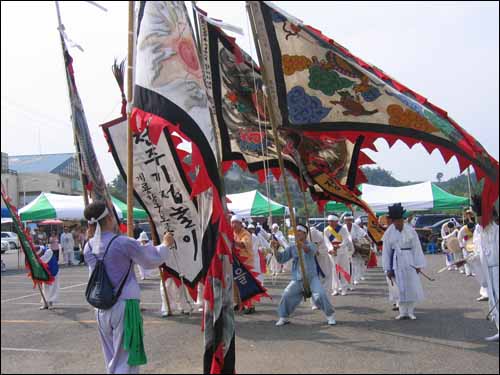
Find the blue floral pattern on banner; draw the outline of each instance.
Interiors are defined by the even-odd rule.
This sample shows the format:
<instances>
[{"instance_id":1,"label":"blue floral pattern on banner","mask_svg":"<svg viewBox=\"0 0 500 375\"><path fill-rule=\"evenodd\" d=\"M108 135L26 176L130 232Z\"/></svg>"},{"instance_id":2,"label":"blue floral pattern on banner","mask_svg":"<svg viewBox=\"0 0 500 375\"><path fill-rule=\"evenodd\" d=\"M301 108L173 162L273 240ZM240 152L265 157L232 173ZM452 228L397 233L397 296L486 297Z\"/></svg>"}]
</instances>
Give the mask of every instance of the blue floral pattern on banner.
<instances>
[{"instance_id":1,"label":"blue floral pattern on banner","mask_svg":"<svg viewBox=\"0 0 500 375\"><path fill-rule=\"evenodd\" d=\"M296 86L291 89L287 95L289 118L290 122L294 124L315 123L319 122L328 115L332 108L327 108L323 107L321 101L316 97L307 94L302 86Z\"/></svg>"},{"instance_id":2,"label":"blue floral pattern on banner","mask_svg":"<svg viewBox=\"0 0 500 375\"><path fill-rule=\"evenodd\" d=\"M379 96L380 98L381 94L379 90L375 87L370 87L368 90L360 94L362 95L362 96L365 101L370 102L375 101Z\"/></svg>"}]
</instances>

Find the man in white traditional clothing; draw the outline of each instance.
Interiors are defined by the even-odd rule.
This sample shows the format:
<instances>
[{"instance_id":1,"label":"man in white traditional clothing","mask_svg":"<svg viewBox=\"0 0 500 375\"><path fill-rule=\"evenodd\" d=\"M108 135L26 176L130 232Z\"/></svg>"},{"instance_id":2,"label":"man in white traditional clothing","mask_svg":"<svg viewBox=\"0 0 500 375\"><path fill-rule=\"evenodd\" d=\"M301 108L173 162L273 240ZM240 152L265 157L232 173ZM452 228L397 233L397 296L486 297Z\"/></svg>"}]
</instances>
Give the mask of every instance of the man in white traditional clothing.
<instances>
[{"instance_id":1,"label":"man in white traditional clothing","mask_svg":"<svg viewBox=\"0 0 500 375\"><path fill-rule=\"evenodd\" d=\"M167 292L171 308L176 310L179 314L186 315L190 315L193 309L192 306L193 302L189 294L184 288L185 288L180 281L173 278L174 277L169 277L165 282L165 288ZM162 317L168 317L168 307L167 305L163 287L160 283L160 292L161 296L162 304L160 312ZM164 282L161 279L160 282Z\"/></svg>"},{"instance_id":2,"label":"man in white traditional clothing","mask_svg":"<svg viewBox=\"0 0 500 375\"><path fill-rule=\"evenodd\" d=\"M467 248L472 249L473 245L473 232L475 228L475 223L470 222L465 225L461 227L458 233L458 239L461 250L464 258L468 257L470 254ZM465 263L464 266L465 273L468 278L474 276L470 263Z\"/></svg>"},{"instance_id":3,"label":"man in white traditional clothing","mask_svg":"<svg viewBox=\"0 0 500 375\"><path fill-rule=\"evenodd\" d=\"M151 278L153 273L156 269L144 269L141 265L137 265L138 267L139 272L141 280L144 280L148 278ZM141 232L138 239L137 240L141 245L142 246L147 246L151 244L152 244L146 232L142 231L144 232Z\"/></svg>"},{"instance_id":4,"label":"man in white traditional clothing","mask_svg":"<svg viewBox=\"0 0 500 375\"><path fill-rule=\"evenodd\" d=\"M383 267L386 274L398 287L399 291L399 314L395 320L407 319L416 320L414 312L415 304L424 300L424 294L419 274L426 264L425 259L417 233L412 226L406 223L403 218L404 208L399 203L389 207L389 219L392 223L386 231L383 237Z\"/></svg>"},{"instance_id":5,"label":"man in white traditional clothing","mask_svg":"<svg viewBox=\"0 0 500 375\"><path fill-rule=\"evenodd\" d=\"M458 237L458 229L456 228L456 224L455 220L451 220L444 223L441 228L441 236L442 240L441 245L442 250L445 254L446 258L446 265L449 271L455 270L454 271L458 270L458 268L452 264L456 261L453 250L448 248L448 243L452 237Z\"/></svg>"},{"instance_id":6,"label":"man in white traditional clothing","mask_svg":"<svg viewBox=\"0 0 500 375\"><path fill-rule=\"evenodd\" d=\"M52 308L54 303L56 303L58 298L60 286L59 281L59 267L57 259L51 249L44 246L39 246L40 250L38 253L42 262L46 264L50 274L54 277L53 283L49 285L50 284L43 283L42 287L46 302L49 304L47 306L42 297L41 304L40 310L48 309Z\"/></svg>"},{"instance_id":7,"label":"man in white traditional clothing","mask_svg":"<svg viewBox=\"0 0 500 375\"><path fill-rule=\"evenodd\" d=\"M60 238L60 242L62 249L64 258L64 262L69 266L72 266L74 262L74 239L72 234L67 226L64 227L64 231L61 235Z\"/></svg>"},{"instance_id":8,"label":"man in white traditional clothing","mask_svg":"<svg viewBox=\"0 0 500 375\"><path fill-rule=\"evenodd\" d=\"M280 246L284 249L288 247L288 243L283 234L279 229L279 225L277 223L273 223L271 228L272 232L271 234L275 240L277 240ZM273 277L276 277L278 273L282 271L283 267L283 265L279 264L273 254L270 261L270 266L271 272Z\"/></svg>"},{"instance_id":9,"label":"man in white traditional clothing","mask_svg":"<svg viewBox=\"0 0 500 375\"><path fill-rule=\"evenodd\" d=\"M315 244L317 248L316 258L320 279L322 286L326 293L328 298L332 292L332 285L333 283L332 278L333 274L332 269L332 263L329 256L328 252L328 248L325 242L324 233L313 226L310 231L310 238L311 242ZM317 305L316 306L311 298L312 309L315 310L320 309Z\"/></svg>"},{"instance_id":10,"label":"man in white traditional clothing","mask_svg":"<svg viewBox=\"0 0 500 375\"><path fill-rule=\"evenodd\" d=\"M362 278L364 274L366 267L365 261L361 254L357 253L355 247L352 257L352 281L354 285L358 285ZM358 225L354 222L354 218L351 212L349 212L344 215L344 221L345 225L351 236L354 245L356 241L358 241L368 236L366 232Z\"/></svg>"},{"instance_id":11,"label":"man in white traditional clothing","mask_svg":"<svg viewBox=\"0 0 500 375\"><path fill-rule=\"evenodd\" d=\"M324 231L324 238L332 264L333 279L333 283L332 287L333 291L332 295L336 296L340 293L342 296L346 296L350 281L350 275L349 271L350 265L350 257L354 250L350 234L345 226L340 225L338 216L334 215L329 215L327 219L328 221L328 225Z\"/></svg>"},{"instance_id":12,"label":"man in white traditional clothing","mask_svg":"<svg viewBox=\"0 0 500 375\"><path fill-rule=\"evenodd\" d=\"M289 318L296 308L301 302L303 298L303 283L304 277L307 277L314 304L320 308L325 314L329 325L336 325L334 309L322 286L318 276L317 264L315 260L315 255L317 252L316 246L307 240L308 229L305 225L298 224L295 231L296 237L296 244L288 246L283 252L278 252L279 244L276 240L271 241L271 246L279 263L284 263L292 259L292 279L288 286L284 290L278 309L279 319L275 326L282 326L289 323ZM303 275L299 264L298 247L302 248L305 273L307 275Z\"/></svg>"},{"instance_id":13,"label":"man in white traditional clothing","mask_svg":"<svg viewBox=\"0 0 500 375\"><path fill-rule=\"evenodd\" d=\"M488 342L499 342L499 290L499 227L493 220L484 227L478 224L476 231L480 238L480 253L479 255L483 272L487 279L488 286L489 308L489 315L496 324L497 332L495 335L484 339ZM481 200L480 196L473 196L474 210L478 218L480 224L483 210L492 208L482 208ZM496 212L494 212L493 219L497 218ZM466 262L462 259L462 263Z\"/></svg>"},{"instance_id":14,"label":"man in white traditional clothing","mask_svg":"<svg viewBox=\"0 0 500 375\"><path fill-rule=\"evenodd\" d=\"M262 262L264 258L264 253L265 249L269 249L270 246L264 235L262 227L257 231L253 223L248 225L247 229L252 235L252 242L254 257L254 272L258 274L257 278L263 286L264 282L264 275L265 269L263 270L261 266Z\"/></svg>"}]
</instances>

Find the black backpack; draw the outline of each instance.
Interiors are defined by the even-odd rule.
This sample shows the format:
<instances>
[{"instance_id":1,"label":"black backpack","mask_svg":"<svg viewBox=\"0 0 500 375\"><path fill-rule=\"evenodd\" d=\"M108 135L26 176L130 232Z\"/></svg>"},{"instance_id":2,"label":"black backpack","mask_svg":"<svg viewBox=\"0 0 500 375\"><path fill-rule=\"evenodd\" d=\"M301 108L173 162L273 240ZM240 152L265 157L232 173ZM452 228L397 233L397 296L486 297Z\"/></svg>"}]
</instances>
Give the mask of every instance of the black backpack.
<instances>
[{"instance_id":1,"label":"black backpack","mask_svg":"<svg viewBox=\"0 0 500 375\"><path fill-rule=\"evenodd\" d=\"M116 294L114 293L112 284L105 270L104 259L113 241L119 236L117 235L112 238L107 247L102 259L96 258L96 265L90 277L85 293L86 299L91 306L102 310L106 310L111 308L116 302L120 296L125 282L128 277L132 264L131 260L127 273L123 279Z\"/></svg>"}]
</instances>

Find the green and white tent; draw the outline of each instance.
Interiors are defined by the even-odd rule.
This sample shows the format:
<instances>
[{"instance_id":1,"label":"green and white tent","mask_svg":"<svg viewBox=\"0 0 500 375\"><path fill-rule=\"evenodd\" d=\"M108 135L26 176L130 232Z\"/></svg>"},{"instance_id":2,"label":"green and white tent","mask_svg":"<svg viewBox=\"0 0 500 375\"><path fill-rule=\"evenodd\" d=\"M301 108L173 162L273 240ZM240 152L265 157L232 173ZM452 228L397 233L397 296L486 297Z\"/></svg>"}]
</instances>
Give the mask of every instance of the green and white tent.
<instances>
[{"instance_id":1,"label":"green and white tent","mask_svg":"<svg viewBox=\"0 0 500 375\"><path fill-rule=\"evenodd\" d=\"M269 204L270 206L272 216L283 216L289 213L288 207L285 206L271 200L256 190L237 194L228 194L227 197L230 201L228 204L228 209L238 215L243 217L264 216L269 216Z\"/></svg>"},{"instance_id":2,"label":"green and white tent","mask_svg":"<svg viewBox=\"0 0 500 375\"><path fill-rule=\"evenodd\" d=\"M388 206L400 202L407 211L436 211L456 209L460 209L469 206L469 198L458 196L448 193L436 185L430 182L425 182L420 184L398 187L388 187L366 184L358 186L362 193L361 197L376 213L384 213L388 211ZM335 202L329 202L326 206L327 212L335 212L349 210L344 204Z\"/></svg>"},{"instance_id":3,"label":"green and white tent","mask_svg":"<svg viewBox=\"0 0 500 375\"><path fill-rule=\"evenodd\" d=\"M19 210L19 214L22 221L37 221L50 219L69 220L83 220L84 203L82 196L72 196L50 193L41 193L39 196L27 205ZM112 201L120 219L127 218L127 205L116 198L112 197ZM147 219L147 214L143 209L133 208L134 219L141 220Z\"/></svg>"}]
</instances>

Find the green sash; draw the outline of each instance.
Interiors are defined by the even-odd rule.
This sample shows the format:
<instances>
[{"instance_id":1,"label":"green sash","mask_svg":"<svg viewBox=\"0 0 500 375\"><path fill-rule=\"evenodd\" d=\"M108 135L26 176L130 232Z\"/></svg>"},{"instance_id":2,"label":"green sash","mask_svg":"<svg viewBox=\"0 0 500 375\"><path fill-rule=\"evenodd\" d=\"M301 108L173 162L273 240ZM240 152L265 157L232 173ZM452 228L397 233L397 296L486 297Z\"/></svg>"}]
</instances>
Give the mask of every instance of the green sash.
<instances>
[{"instance_id":1,"label":"green sash","mask_svg":"<svg viewBox=\"0 0 500 375\"><path fill-rule=\"evenodd\" d=\"M131 299L126 300L124 319L124 345L123 347L125 351L129 352L128 361L127 363L131 366L137 366L146 364L147 360L143 340L144 333L143 330L143 322L140 310L139 300Z\"/></svg>"}]
</instances>

